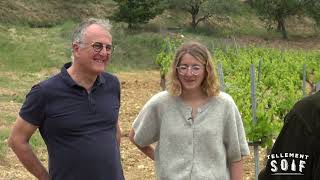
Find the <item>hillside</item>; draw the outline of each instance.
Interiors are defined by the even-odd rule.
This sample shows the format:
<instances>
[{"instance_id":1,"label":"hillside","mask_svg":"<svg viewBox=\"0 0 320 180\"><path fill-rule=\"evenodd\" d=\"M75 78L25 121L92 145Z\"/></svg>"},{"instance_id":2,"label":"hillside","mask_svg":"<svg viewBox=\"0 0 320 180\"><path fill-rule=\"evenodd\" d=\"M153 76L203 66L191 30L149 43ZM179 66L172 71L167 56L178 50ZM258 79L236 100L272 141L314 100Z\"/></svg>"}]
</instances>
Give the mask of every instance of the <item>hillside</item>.
<instances>
[{"instance_id":1,"label":"hillside","mask_svg":"<svg viewBox=\"0 0 320 180\"><path fill-rule=\"evenodd\" d=\"M73 21L77 22L81 19L91 17L107 18L111 16L117 7L116 3L111 0L100 0L102 1L92 0L88 1L84 0L57 0L53 1L49 0L18 0L14 1L6 0L0 1L0 23L4 23L20 25L27 25L31 27L50 27L61 24L67 21ZM255 11L250 8L248 4L242 2L242 6L238 8L237 12L229 15L223 15L215 16L204 22L199 24L196 32L190 30L190 25L191 19L190 14L180 11L176 9L166 10L163 14L158 16L147 24L139 27L137 31L154 31L159 32L163 30L186 32L191 32L196 34L211 35L216 37L243 36L255 36L269 40L275 38L280 38L279 34L272 31L267 31L262 21L256 16ZM313 37L319 34L318 30L315 26L315 22L307 18L301 17L294 17L287 19L286 24L289 34L293 40L308 37ZM122 28L127 26L119 22L119 24Z\"/></svg>"},{"instance_id":2,"label":"hillside","mask_svg":"<svg viewBox=\"0 0 320 180\"><path fill-rule=\"evenodd\" d=\"M280 33L272 31L267 31L263 23L245 3L239 15L226 16L225 18L211 18L210 20L200 24L196 31L191 30L190 25L190 15L180 11L174 10L167 10L162 14L153 19L147 24L138 26L135 30L128 30L126 24L113 22L113 33L116 50L113 56L112 71L122 70L145 69L153 69L158 67L154 64L155 56L159 51L165 37L175 37L182 33L185 41L196 40L211 46L213 43L215 47L238 46L261 46L285 49L291 48L306 49L320 49L320 37L313 25L315 24L310 19L293 17L289 19L287 24L290 40L282 40ZM94 0L89 1L81 0L57 0L53 1L49 0L18 0L14 1L6 0L0 1L0 44L4 45L0 52L0 67L19 67L19 61L23 61L30 65L31 70L37 70L34 65L34 59L43 58L49 60L46 62L42 62L40 67L56 67L67 60L70 56L69 45L69 39L75 24L84 18L91 17L107 18L112 15L117 6L112 0L104 0L100 1ZM9 61L10 55L15 56L15 62ZM31 53L34 57L29 57ZM50 52L46 51L49 47Z\"/></svg>"},{"instance_id":3,"label":"hillside","mask_svg":"<svg viewBox=\"0 0 320 180\"><path fill-rule=\"evenodd\" d=\"M0 22L4 23L15 24L21 24L28 25L32 27L51 27L57 24L60 24L66 21L71 20L77 21L83 18L92 16L96 17L105 18L110 15L115 7L115 3L110 0L99 1L71 0L66 1L62 0L18 0L13 1L9 0L2 0L0 3Z\"/></svg>"}]
</instances>

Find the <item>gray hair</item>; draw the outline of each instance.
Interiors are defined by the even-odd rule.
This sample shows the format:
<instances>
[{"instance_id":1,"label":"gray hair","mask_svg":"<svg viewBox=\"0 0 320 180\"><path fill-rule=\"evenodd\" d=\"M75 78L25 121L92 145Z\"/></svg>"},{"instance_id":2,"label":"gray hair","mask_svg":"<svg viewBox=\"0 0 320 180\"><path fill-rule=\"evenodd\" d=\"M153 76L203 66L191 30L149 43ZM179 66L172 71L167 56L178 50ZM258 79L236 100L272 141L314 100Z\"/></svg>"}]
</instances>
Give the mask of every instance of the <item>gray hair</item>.
<instances>
[{"instance_id":1,"label":"gray hair","mask_svg":"<svg viewBox=\"0 0 320 180\"><path fill-rule=\"evenodd\" d=\"M74 31L72 37L72 43L83 43L84 39L85 32L88 26L89 27L91 25L96 24L102 27L108 32L110 33L110 31L112 27L109 20L107 19L101 19L93 18L89 18L80 23ZM74 60L73 51L71 49L71 58L73 62Z\"/></svg>"},{"instance_id":2,"label":"gray hair","mask_svg":"<svg viewBox=\"0 0 320 180\"><path fill-rule=\"evenodd\" d=\"M73 33L72 38L72 42L83 42L84 35L86 28L93 24L95 24L99 25L104 28L107 32L110 32L112 26L111 25L108 19L102 19L90 18L80 23Z\"/></svg>"}]
</instances>

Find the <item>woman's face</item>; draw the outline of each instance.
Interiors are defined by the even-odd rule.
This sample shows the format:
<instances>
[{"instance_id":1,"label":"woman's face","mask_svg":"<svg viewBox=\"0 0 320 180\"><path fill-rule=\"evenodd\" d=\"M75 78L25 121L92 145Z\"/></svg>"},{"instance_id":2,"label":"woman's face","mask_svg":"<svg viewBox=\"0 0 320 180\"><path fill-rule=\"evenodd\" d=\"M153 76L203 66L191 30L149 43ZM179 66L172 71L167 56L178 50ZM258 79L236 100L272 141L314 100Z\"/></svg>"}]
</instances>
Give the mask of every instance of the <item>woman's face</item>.
<instances>
[{"instance_id":1,"label":"woman's face","mask_svg":"<svg viewBox=\"0 0 320 180\"><path fill-rule=\"evenodd\" d=\"M201 86L202 83L205 77L205 65L195 58L189 54L184 54L186 55L183 55L177 67L177 72L178 78L181 83L182 87L182 91L186 92L187 91L202 91Z\"/></svg>"}]
</instances>

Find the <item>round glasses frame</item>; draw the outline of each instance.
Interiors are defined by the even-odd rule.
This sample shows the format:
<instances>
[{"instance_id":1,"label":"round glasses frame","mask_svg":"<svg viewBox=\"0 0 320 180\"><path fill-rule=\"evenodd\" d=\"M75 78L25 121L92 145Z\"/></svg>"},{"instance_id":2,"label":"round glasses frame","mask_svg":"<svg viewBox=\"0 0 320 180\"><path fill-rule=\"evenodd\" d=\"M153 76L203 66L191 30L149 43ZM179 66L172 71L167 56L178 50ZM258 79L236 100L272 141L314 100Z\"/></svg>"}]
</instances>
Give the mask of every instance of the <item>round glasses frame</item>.
<instances>
[{"instance_id":1,"label":"round glasses frame","mask_svg":"<svg viewBox=\"0 0 320 180\"><path fill-rule=\"evenodd\" d=\"M180 75L186 75L190 69L191 73L191 74L196 76L199 75L204 68L204 66L202 65L180 65L176 67L177 71Z\"/></svg>"},{"instance_id":2,"label":"round glasses frame","mask_svg":"<svg viewBox=\"0 0 320 180\"><path fill-rule=\"evenodd\" d=\"M104 44L100 42L94 42L90 44L89 44L93 49L95 53L99 53L101 52L103 48L105 48L107 53L111 54L113 53L115 48L114 47L113 45L109 44ZM85 44L87 43L83 43L81 44Z\"/></svg>"},{"instance_id":3,"label":"round glasses frame","mask_svg":"<svg viewBox=\"0 0 320 180\"><path fill-rule=\"evenodd\" d=\"M91 44L91 45L93 49L96 53L100 53L104 47L106 50L106 52L110 53L111 54L112 54L114 50L114 46L110 44L104 44L100 42L95 42Z\"/></svg>"}]
</instances>

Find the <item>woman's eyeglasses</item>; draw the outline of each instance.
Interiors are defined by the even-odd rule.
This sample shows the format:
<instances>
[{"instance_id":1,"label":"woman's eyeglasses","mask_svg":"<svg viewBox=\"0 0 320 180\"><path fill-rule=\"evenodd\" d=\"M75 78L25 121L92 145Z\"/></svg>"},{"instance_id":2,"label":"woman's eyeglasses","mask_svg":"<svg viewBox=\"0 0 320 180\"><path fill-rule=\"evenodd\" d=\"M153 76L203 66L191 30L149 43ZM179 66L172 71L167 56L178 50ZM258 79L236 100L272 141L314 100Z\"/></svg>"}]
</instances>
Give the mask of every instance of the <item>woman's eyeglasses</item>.
<instances>
[{"instance_id":1,"label":"woman's eyeglasses","mask_svg":"<svg viewBox=\"0 0 320 180\"><path fill-rule=\"evenodd\" d=\"M197 65L180 65L176 67L179 74L182 75L186 75L188 71L189 69L193 75L199 75L202 71L204 67L205 66Z\"/></svg>"}]
</instances>

